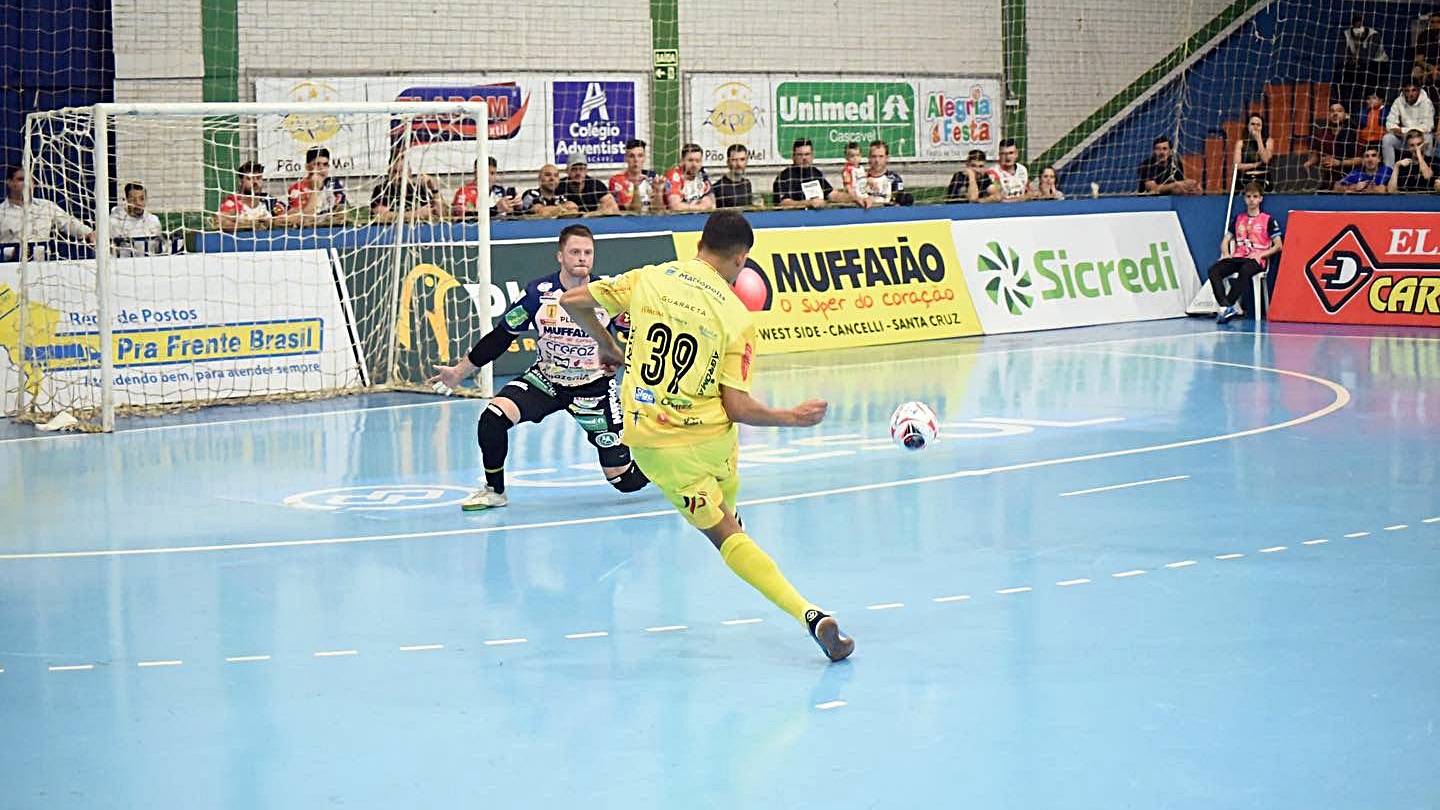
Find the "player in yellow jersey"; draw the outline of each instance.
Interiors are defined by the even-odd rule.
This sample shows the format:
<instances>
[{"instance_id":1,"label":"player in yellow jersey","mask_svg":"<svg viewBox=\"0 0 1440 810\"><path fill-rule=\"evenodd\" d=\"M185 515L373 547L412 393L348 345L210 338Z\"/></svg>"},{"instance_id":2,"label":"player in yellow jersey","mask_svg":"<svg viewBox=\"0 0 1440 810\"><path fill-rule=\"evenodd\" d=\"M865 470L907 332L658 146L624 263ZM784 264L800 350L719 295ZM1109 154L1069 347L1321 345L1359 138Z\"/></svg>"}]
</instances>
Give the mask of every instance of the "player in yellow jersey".
<instances>
[{"instance_id":1,"label":"player in yellow jersey","mask_svg":"<svg viewBox=\"0 0 1440 810\"><path fill-rule=\"evenodd\" d=\"M775 563L746 533L736 517L738 425L809 427L823 420L828 403L813 399L788 410L768 407L750 396L756 333L750 314L729 286L742 270L755 239L750 225L739 213L724 211L712 214L704 227L695 259L644 267L567 291L559 300L572 319L598 342L600 363L607 369L619 368L627 359L596 313L597 305L614 317L627 312L632 327L622 394L624 417L623 439L640 468L682 514L716 546L728 567L787 613L802 622L831 661L843 660L853 652L854 641L842 633L836 620L802 596L785 578Z\"/></svg>"}]
</instances>

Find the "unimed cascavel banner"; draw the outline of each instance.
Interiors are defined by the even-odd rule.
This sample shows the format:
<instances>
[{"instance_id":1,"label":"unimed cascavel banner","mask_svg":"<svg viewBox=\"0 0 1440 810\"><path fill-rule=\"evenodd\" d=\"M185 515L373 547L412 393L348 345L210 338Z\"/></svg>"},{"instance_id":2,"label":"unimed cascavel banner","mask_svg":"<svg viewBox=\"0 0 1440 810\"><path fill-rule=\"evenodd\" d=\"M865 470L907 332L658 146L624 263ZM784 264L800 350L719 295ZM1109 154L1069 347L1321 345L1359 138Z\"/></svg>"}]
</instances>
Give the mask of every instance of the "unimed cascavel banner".
<instances>
[{"instance_id":1,"label":"unimed cascavel banner","mask_svg":"<svg viewBox=\"0 0 1440 810\"><path fill-rule=\"evenodd\" d=\"M948 220L801 228L756 229L750 264L765 280L768 295L764 311L756 312L761 354L843 348L975 335L982 331L954 253ZM693 257L699 233L675 233L677 257Z\"/></svg>"},{"instance_id":2,"label":"unimed cascavel banner","mask_svg":"<svg viewBox=\"0 0 1440 810\"><path fill-rule=\"evenodd\" d=\"M1359 213L1294 211L1288 217L1283 253L1269 312L1271 320L1305 322L1440 327L1440 213L1369 212Z\"/></svg>"}]
</instances>

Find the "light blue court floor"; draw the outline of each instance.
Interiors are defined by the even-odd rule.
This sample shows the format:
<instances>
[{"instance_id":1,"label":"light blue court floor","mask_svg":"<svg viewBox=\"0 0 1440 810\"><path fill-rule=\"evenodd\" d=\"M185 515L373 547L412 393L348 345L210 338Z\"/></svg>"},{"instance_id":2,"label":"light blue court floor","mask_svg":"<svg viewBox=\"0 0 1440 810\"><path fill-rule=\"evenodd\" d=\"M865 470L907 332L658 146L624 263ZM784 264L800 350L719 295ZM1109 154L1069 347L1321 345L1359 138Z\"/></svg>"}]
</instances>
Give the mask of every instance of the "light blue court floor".
<instances>
[{"instance_id":1,"label":"light blue court floor","mask_svg":"<svg viewBox=\"0 0 1440 810\"><path fill-rule=\"evenodd\" d=\"M467 516L456 505L480 473L474 435L480 402L395 396L259 409L217 408L179 422L131 422L113 436L10 437L0 448L0 807L7 808L1334 808L1440 808L1440 333L1276 327L1265 333L1180 321L762 359L757 393L775 403L826 397L831 415L819 429L744 431L742 512L748 528L806 595L837 613L858 644L853 660L830 666L799 626L741 583L653 490L622 497L606 486L578 429L563 417L513 433L509 508ZM888 443L887 414L910 398L931 403L945 422L943 443L911 455Z\"/></svg>"}]
</instances>

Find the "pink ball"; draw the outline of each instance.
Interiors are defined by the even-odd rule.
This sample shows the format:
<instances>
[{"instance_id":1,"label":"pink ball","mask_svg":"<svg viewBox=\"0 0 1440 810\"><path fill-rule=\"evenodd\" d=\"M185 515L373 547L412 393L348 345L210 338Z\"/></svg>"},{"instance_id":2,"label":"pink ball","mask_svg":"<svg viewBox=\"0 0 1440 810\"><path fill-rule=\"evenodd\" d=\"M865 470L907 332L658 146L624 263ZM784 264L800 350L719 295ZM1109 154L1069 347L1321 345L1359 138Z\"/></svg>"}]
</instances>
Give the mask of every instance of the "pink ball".
<instances>
[{"instance_id":1,"label":"pink ball","mask_svg":"<svg viewBox=\"0 0 1440 810\"><path fill-rule=\"evenodd\" d=\"M750 311L763 311L766 307L768 292L765 282L759 273L747 265L741 271L732 286L735 293Z\"/></svg>"}]
</instances>

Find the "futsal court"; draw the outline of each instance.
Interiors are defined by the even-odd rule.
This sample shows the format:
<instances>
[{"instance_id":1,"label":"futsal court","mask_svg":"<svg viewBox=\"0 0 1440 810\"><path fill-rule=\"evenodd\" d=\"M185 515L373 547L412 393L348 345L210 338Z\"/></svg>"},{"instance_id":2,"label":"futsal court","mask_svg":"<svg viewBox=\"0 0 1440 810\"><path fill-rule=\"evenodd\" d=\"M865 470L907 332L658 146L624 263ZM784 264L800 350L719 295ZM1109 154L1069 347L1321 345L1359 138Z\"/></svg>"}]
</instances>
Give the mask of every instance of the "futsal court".
<instances>
[{"instance_id":1,"label":"futsal court","mask_svg":"<svg viewBox=\"0 0 1440 810\"><path fill-rule=\"evenodd\" d=\"M480 475L474 432L482 401L406 395L205 411L178 419L123 421L115 435L35 435L7 423L0 453L0 808L249 807L1419 808L1440 806L1440 640L1440 341L1432 331L1276 326L1265 332L1182 320L762 358L756 394L779 405L817 396L832 403L817 430L742 429L742 519L803 593L836 614L858 643L853 659L830 665L801 628L738 580L653 489L622 497L604 482L580 430L563 416L513 433L509 508L466 515L456 505ZM907 399L928 402L941 415L943 442L917 454L896 449L886 433L890 410Z\"/></svg>"}]
</instances>

